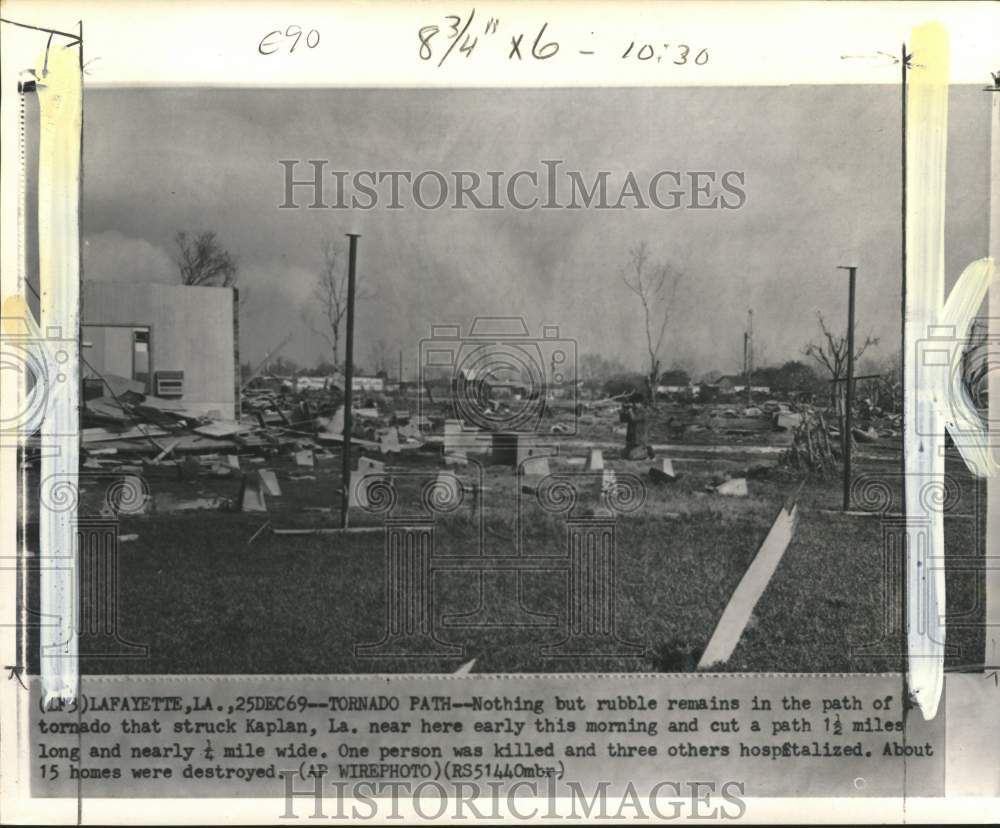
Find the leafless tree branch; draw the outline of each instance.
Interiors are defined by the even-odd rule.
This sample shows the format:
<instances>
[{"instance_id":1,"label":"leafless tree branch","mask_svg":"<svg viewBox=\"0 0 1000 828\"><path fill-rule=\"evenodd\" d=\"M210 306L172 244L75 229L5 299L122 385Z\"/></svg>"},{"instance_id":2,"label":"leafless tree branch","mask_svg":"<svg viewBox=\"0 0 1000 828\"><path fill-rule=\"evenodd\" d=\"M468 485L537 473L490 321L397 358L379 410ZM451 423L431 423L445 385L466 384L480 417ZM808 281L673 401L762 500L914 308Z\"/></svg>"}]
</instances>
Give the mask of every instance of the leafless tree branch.
<instances>
[{"instance_id":1,"label":"leafless tree branch","mask_svg":"<svg viewBox=\"0 0 1000 828\"><path fill-rule=\"evenodd\" d=\"M621 278L628 289L637 296L643 311L644 326L649 367L647 381L651 399L655 394L655 388L660 373L662 348L669 320L675 304L679 287L684 277L684 272L673 267L667 262L651 263L647 244L643 241L629 251L629 264L621 271Z\"/></svg>"},{"instance_id":2,"label":"leafless tree branch","mask_svg":"<svg viewBox=\"0 0 1000 828\"><path fill-rule=\"evenodd\" d=\"M215 233L211 231L202 232L191 238L183 230L175 235L175 242L178 248L178 257L176 261L184 285L193 285L231 287L235 284L238 270L237 260L218 241Z\"/></svg>"},{"instance_id":3,"label":"leafless tree branch","mask_svg":"<svg viewBox=\"0 0 1000 828\"><path fill-rule=\"evenodd\" d=\"M812 358L830 374L831 380L836 381L843 379L847 372L848 352L847 334L837 336L829 329L821 312L816 313L821 336L819 342L810 342L802 350L803 355ZM856 337L854 359L856 363L868 349L877 345L880 340L868 333L858 346ZM835 399L837 392L835 381L831 391L831 397Z\"/></svg>"},{"instance_id":4,"label":"leafless tree branch","mask_svg":"<svg viewBox=\"0 0 1000 828\"><path fill-rule=\"evenodd\" d=\"M301 317L312 332L324 339L332 353L332 364L337 368L341 368L339 353L341 326L346 316L348 300L348 279L347 268L341 264L340 248L332 239L326 239L322 247L323 265L317 273L312 296L313 304L301 310ZM374 298L375 291L356 283L355 294L355 304Z\"/></svg>"}]
</instances>

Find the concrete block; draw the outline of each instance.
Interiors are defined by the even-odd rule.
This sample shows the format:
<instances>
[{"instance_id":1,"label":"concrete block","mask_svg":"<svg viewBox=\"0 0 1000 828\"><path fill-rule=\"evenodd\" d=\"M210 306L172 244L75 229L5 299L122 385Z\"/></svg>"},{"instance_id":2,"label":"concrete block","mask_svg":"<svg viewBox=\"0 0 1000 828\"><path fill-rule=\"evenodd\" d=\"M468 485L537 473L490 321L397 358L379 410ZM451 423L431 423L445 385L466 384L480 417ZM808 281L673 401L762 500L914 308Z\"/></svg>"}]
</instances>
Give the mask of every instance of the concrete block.
<instances>
[{"instance_id":1,"label":"concrete block","mask_svg":"<svg viewBox=\"0 0 1000 828\"><path fill-rule=\"evenodd\" d=\"M744 497L748 497L748 490L746 478L735 478L726 481L716 487L715 492L720 495L729 496Z\"/></svg>"},{"instance_id":2,"label":"concrete block","mask_svg":"<svg viewBox=\"0 0 1000 828\"><path fill-rule=\"evenodd\" d=\"M519 467L520 473L525 477L542 477L547 476L550 472L549 464L547 456L531 456L524 460Z\"/></svg>"},{"instance_id":3,"label":"concrete block","mask_svg":"<svg viewBox=\"0 0 1000 828\"><path fill-rule=\"evenodd\" d=\"M257 477L244 477L241 487L240 502L240 509L244 512L267 512L265 498L260 479Z\"/></svg>"},{"instance_id":4,"label":"concrete block","mask_svg":"<svg viewBox=\"0 0 1000 828\"><path fill-rule=\"evenodd\" d=\"M381 473L385 472L385 466L384 462L372 459L365 456L361 456L358 461L358 471L366 474L375 473Z\"/></svg>"},{"instance_id":5,"label":"concrete block","mask_svg":"<svg viewBox=\"0 0 1000 828\"><path fill-rule=\"evenodd\" d=\"M281 496L282 492L276 475L274 471L269 469L260 469L258 472L263 490L268 494L274 496Z\"/></svg>"},{"instance_id":6,"label":"concrete block","mask_svg":"<svg viewBox=\"0 0 1000 828\"><path fill-rule=\"evenodd\" d=\"M396 453L400 452L400 445L398 437L398 433L395 427L390 427L386 432L381 435L380 440L380 449L383 454Z\"/></svg>"},{"instance_id":7,"label":"concrete block","mask_svg":"<svg viewBox=\"0 0 1000 828\"><path fill-rule=\"evenodd\" d=\"M650 468L649 473L650 478L656 483L672 483L677 479L677 475L673 469L672 462L669 458L663 458L659 466L654 466Z\"/></svg>"}]
</instances>

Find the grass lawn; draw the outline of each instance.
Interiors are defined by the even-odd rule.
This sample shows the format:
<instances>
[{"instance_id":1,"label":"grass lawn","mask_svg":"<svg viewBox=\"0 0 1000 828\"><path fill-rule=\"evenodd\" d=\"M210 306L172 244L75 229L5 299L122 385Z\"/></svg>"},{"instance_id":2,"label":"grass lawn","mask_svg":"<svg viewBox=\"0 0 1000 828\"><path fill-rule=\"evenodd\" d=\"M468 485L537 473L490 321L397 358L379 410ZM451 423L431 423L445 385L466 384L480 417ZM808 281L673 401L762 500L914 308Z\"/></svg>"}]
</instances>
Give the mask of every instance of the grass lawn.
<instances>
[{"instance_id":1,"label":"grass lawn","mask_svg":"<svg viewBox=\"0 0 1000 828\"><path fill-rule=\"evenodd\" d=\"M474 657L477 672L675 671L692 669L741 577L786 498L798 488L801 478L773 471L750 477L748 498L727 498L704 492L705 483L727 468L747 467L747 458L676 460L683 479L665 487L648 486L646 505L617 519L617 636L643 648L637 657L545 656L542 646L561 640L567 627L565 571L527 572L520 579L522 605L535 612L555 615L555 627L456 627L442 625L443 616L476 610L482 587L476 572L441 571L433 577L438 639L464 646L464 654L444 657L357 658L354 645L376 642L383 636L386 609L384 536L381 531L346 535L279 536L265 530L249 545L248 540L269 519L273 526L333 525L337 514L303 510L302 506L336 506L336 462L318 465L314 480L291 479L303 470L276 466L284 495L268 499L269 513L170 512L123 518L119 532L140 537L120 545L119 630L126 639L150 645L148 659L83 658L81 668L87 673L311 673L448 672ZM839 479L807 479L801 493L798 529L725 671L880 671L901 669L898 636L868 656L857 649L884 636L882 528L879 518L836 514L840 501ZM513 506L519 483L510 470L488 467L481 518L466 504L435 524L435 556L514 553ZM952 666L982 661L982 573L967 560L948 576L949 613L962 616L949 625L949 642L959 649L947 659ZM528 498L520 531L528 554L563 556L566 543L565 521L544 512ZM985 516L946 518L948 556L982 558ZM960 512L972 514L967 494L982 486L950 464L949 470L964 488ZM863 459L856 471L896 470L897 463ZM644 474L649 464L610 459L613 469ZM169 483L195 497L210 485L201 481ZM365 514L359 522L379 525L381 518ZM219 481L218 490L234 489L235 481ZM400 502L414 495L401 483ZM487 578L484 588L495 591L497 581Z\"/></svg>"}]
</instances>

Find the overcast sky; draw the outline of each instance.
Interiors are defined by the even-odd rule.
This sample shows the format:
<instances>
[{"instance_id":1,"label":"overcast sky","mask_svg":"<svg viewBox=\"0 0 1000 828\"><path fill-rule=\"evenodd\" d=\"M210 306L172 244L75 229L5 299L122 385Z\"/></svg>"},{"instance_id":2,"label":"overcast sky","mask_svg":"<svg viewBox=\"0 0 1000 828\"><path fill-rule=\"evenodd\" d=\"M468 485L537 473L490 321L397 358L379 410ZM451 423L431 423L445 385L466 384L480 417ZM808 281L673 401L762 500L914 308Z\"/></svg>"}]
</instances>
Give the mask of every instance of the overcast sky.
<instances>
[{"instance_id":1,"label":"overcast sky","mask_svg":"<svg viewBox=\"0 0 1000 828\"><path fill-rule=\"evenodd\" d=\"M250 294L241 323L241 357L255 363L288 332L295 333L284 353L307 366L325 354L324 343L302 324L325 238L361 232L359 273L378 296L359 307L356 361L369 369L374 341L405 351L406 372L414 371L418 342L435 322L469 323L475 315L524 315L533 333L549 323L578 341L580 353L601 352L640 369L645 348L640 309L619 278L630 248L644 240L653 256L684 270L684 279L664 350L664 365L681 362L695 371L739 369L747 308L754 308L758 365L795 359L815 333L817 309L839 330L846 320L846 278L836 265L859 265L858 329L883 337L882 355L895 348L899 329L899 93L895 87L832 87L530 90L87 90L85 123L84 260L86 278L178 282L173 234L211 229L240 262L239 283ZM745 172L746 203L740 210L423 210L413 205L401 210L280 210L284 174L278 160L316 158L339 170L542 171L541 160L560 159L588 179L608 169L614 199L629 169L644 183L659 170ZM969 261L988 254L989 96L972 86L952 89L949 120L947 274L949 285Z\"/></svg>"}]
</instances>

